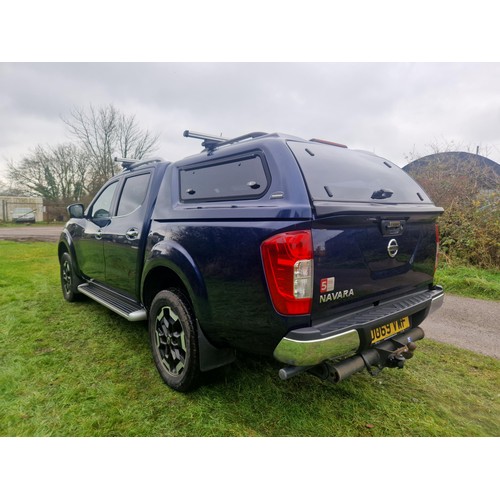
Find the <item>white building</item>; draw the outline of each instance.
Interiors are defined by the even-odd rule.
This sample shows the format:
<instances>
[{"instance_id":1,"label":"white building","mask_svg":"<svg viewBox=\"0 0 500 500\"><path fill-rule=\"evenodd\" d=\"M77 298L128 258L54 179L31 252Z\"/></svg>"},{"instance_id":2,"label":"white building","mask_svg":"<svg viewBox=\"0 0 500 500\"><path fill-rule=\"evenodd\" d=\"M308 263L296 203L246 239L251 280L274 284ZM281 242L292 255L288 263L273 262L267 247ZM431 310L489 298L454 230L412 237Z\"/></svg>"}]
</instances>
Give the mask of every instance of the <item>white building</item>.
<instances>
[{"instance_id":1,"label":"white building","mask_svg":"<svg viewBox=\"0 0 500 500\"><path fill-rule=\"evenodd\" d=\"M28 222L33 214L35 222L42 222L44 219L43 197L27 197L5 196L0 196L0 221L9 222L14 222L21 214L29 214L25 217Z\"/></svg>"}]
</instances>

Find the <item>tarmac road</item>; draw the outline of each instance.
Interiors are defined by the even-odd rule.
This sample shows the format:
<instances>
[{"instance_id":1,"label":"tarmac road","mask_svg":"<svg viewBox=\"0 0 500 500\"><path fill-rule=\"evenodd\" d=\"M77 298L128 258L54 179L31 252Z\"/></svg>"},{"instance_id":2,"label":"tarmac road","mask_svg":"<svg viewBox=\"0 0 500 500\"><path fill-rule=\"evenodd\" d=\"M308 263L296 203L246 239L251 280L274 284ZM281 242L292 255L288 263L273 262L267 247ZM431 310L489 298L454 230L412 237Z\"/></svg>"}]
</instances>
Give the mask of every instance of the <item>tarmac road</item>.
<instances>
[{"instance_id":1,"label":"tarmac road","mask_svg":"<svg viewBox=\"0 0 500 500\"><path fill-rule=\"evenodd\" d=\"M468 349L500 360L500 301L490 301L467 298L446 294L443 306L421 324L427 338L454 345L461 348ZM57 241L63 226L37 226L23 225L18 227L0 228L0 240L31 241Z\"/></svg>"},{"instance_id":2,"label":"tarmac road","mask_svg":"<svg viewBox=\"0 0 500 500\"><path fill-rule=\"evenodd\" d=\"M62 230L63 226L51 226L53 225L45 226L41 226L23 225L25 224L14 227L0 227L0 240L29 241L58 241L60 235Z\"/></svg>"},{"instance_id":3,"label":"tarmac road","mask_svg":"<svg viewBox=\"0 0 500 500\"><path fill-rule=\"evenodd\" d=\"M443 306L431 316L426 319L421 325L427 338L454 345L458 347L471 350L489 356L500 359L500 301L489 301L456 296L445 293L445 298Z\"/></svg>"}]
</instances>

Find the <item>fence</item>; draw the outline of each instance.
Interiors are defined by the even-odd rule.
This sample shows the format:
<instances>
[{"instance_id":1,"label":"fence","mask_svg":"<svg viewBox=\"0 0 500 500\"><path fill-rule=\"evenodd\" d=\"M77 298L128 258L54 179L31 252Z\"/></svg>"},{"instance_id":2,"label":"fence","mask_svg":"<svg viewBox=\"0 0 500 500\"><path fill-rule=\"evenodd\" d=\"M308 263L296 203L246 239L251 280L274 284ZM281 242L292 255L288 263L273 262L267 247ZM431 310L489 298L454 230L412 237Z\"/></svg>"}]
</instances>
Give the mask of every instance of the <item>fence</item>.
<instances>
[{"instance_id":1,"label":"fence","mask_svg":"<svg viewBox=\"0 0 500 500\"><path fill-rule=\"evenodd\" d=\"M44 210L44 220L47 222L62 222L67 220L68 218L67 208L67 204L58 203L52 202L46 202L43 208Z\"/></svg>"}]
</instances>

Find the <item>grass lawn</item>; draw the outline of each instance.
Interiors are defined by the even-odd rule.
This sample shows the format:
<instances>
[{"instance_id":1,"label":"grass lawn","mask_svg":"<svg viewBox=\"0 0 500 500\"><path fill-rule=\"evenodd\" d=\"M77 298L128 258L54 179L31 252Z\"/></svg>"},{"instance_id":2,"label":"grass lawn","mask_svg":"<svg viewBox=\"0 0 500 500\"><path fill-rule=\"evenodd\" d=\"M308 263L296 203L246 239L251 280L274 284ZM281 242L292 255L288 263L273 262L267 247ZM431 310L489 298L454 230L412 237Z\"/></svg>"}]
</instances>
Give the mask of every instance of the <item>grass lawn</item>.
<instances>
[{"instance_id":1,"label":"grass lawn","mask_svg":"<svg viewBox=\"0 0 500 500\"><path fill-rule=\"evenodd\" d=\"M496 270L489 270L463 266L452 266L445 264L440 264L436 276L436 282L443 285L447 292L468 297L500 301L500 271Z\"/></svg>"},{"instance_id":2,"label":"grass lawn","mask_svg":"<svg viewBox=\"0 0 500 500\"><path fill-rule=\"evenodd\" d=\"M415 356L403 370L384 370L376 379L363 372L338 385L327 384L309 375L302 375L285 382L278 379L279 365L272 360L240 355L236 363L212 374L198 391L185 395L172 391L160 380L150 355L145 323L130 323L90 300L69 304L62 299L55 243L21 243L0 241L0 436L369 436L500 436L498 387L500 380L500 361L428 340L421 341Z\"/></svg>"}]
</instances>

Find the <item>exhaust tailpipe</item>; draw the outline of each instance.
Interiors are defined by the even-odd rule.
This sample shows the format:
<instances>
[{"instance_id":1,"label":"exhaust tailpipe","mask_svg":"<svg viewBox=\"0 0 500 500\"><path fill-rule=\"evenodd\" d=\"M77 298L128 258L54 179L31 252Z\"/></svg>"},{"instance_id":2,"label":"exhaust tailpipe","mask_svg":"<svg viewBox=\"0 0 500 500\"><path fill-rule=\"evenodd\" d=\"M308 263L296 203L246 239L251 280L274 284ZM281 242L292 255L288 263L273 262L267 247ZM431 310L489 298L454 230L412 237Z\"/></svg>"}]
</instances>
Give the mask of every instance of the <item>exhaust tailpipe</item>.
<instances>
[{"instance_id":1,"label":"exhaust tailpipe","mask_svg":"<svg viewBox=\"0 0 500 500\"><path fill-rule=\"evenodd\" d=\"M332 382L337 383L366 368L368 369L372 366L389 366L402 368L405 358L407 359L412 356L416 347L415 342L424 338L425 334L421 328L417 327L413 329L385 341L359 354L329 366Z\"/></svg>"}]
</instances>

